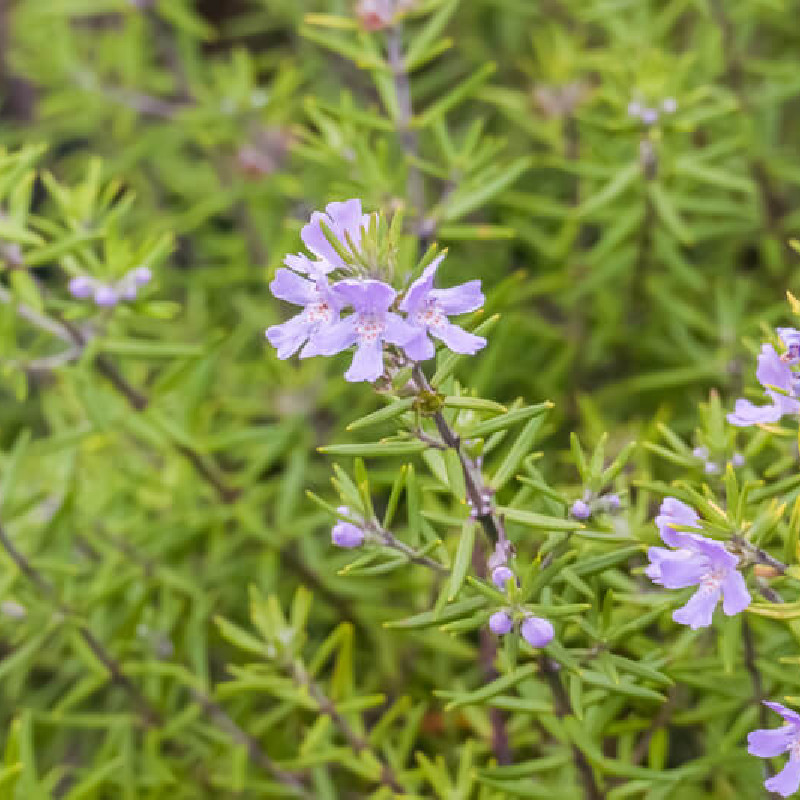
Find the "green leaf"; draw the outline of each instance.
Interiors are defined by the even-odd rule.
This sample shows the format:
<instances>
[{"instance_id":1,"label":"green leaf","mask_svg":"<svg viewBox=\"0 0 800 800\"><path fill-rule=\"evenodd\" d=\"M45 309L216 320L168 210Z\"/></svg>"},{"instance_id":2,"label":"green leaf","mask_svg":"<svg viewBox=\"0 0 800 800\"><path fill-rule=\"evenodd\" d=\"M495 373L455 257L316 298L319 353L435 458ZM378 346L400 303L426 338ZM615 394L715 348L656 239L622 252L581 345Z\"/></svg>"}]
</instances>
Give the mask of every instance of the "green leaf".
<instances>
[{"instance_id":1,"label":"green leaf","mask_svg":"<svg viewBox=\"0 0 800 800\"><path fill-rule=\"evenodd\" d=\"M460 591L470 566L474 548L475 536L477 525L473 520L469 519L464 522L450 578L448 601L453 602Z\"/></svg>"}]
</instances>

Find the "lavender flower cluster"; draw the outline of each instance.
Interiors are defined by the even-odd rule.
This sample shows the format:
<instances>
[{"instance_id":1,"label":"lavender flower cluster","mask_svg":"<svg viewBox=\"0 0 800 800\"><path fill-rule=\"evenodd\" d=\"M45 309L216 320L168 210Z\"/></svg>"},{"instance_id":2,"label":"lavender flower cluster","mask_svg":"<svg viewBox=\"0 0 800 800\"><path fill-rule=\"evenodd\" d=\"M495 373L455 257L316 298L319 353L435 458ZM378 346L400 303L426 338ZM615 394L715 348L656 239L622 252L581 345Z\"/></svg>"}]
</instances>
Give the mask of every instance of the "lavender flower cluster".
<instances>
[{"instance_id":1,"label":"lavender flower cluster","mask_svg":"<svg viewBox=\"0 0 800 800\"><path fill-rule=\"evenodd\" d=\"M797 394L800 389L800 374L792 368L800 364L800 331L792 328L779 328L776 332L787 351L780 357L771 343L763 344L759 355L756 377L772 402L763 406L757 406L745 398L737 400L734 411L726 417L731 424L742 427L758 424L775 423L786 415L797 415L800 411L800 401Z\"/></svg>"},{"instance_id":2,"label":"lavender flower cluster","mask_svg":"<svg viewBox=\"0 0 800 800\"><path fill-rule=\"evenodd\" d=\"M69 290L73 297L80 299L92 298L94 303L99 307L114 307L122 300L131 301L135 300L140 289L147 285L152 279L152 271L147 267L138 267L125 274L120 280L113 284L104 283L94 278L84 275L73 277L69 283Z\"/></svg>"},{"instance_id":3,"label":"lavender flower cluster","mask_svg":"<svg viewBox=\"0 0 800 800\"><path fill-rule=\"evenodd\" d=\"M633 100L628 104L627 111L629 117L641 120L645 125L650 126L655 125L658 121L660 117L660 113L673 114L677 111L678 107L677 101L673 97L668 97L662 101L659 108L649 106L639 100Z\"/></svg>"},{"instance_id":4,"label":"lavender flower cluster","mask_svg":"<svg viewBox=\"0 0 800 800\"><path fill-rule=\"evenodd\" d=\"M363 214L360 199L328 204L325 213L315 212L300 234L313 259L302 253L287 257L270 285L273 296L304 309L285 323L270 327L265 334L282 360L300 351L300 358L334 355L355 346L352 364L343 377L348 381L377 381L384 373L384 351L389 346L396 348L393 352L411 362L426 361L435 355L434 337L455 353L474 354L486 345L485 339L465 331L449 321L448 317L478 310L485 302L479 279L446 289L434 289L434 280L445 253L438 255L402 294L378 276L379 265L375 265L375 274L365 273L360 267L359 255L364 236L377 222L377 215ZM325 227L340 246L334 247L326 234ZM352 276L330 283L331 275ZM353 312L342 316L347 309Z\"/></svg>"}]
</instances>

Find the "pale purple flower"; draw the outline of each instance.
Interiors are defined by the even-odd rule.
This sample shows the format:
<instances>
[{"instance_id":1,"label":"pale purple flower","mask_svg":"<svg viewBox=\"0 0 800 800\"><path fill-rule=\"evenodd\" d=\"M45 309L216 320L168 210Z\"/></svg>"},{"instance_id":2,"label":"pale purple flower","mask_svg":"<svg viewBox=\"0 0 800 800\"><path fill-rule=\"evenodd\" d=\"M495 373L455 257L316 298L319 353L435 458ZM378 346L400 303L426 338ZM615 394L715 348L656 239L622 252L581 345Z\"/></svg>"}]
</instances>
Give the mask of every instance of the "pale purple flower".
<instances>
[{"instance_id":1,"label":"pale purple flower","mask_svg":"<svg viewBox=\"0 0 800 800\"><path fill-rule=\"evenodd\" d=\"M580 520L585 520L589 518L592 512L589 504L584 501L579 499L574 502L570 509L570 513L573 518Z\"/></svg>"},{"instance_id":2,"label":"pale purple flower","mask_svg":"<svg viewBox=\"0 0 800 800\"><path fill-rule=\"evenodd\" d=\"M326 337L338 321L342 304L332 290L324 276L320 276L315 280L309 280L289 270L280 268L270 286L273 296L304 308L299 314L282 324L271 326L266 332L267 339L277 350L278 359L287 359L302 347L300 358L321 354L320 344L328 341Z\"/></svg>"},{"instance_id":3,"label":"pale purple flower","mask_svg":"<svg viewBox=\"0 0 800 800\"><path fill-rule=\"evenodd\" d=\"M741 467L745 465L746 461L744 455L738 452L733 454L730 463L735 467Z\"/></svg>"},{"instance_id":4,"label":"pale purple flower","mask_svg":"<svg viewBox=\"0 0 800 800\"><path fill-rule=\"evenodd\" d=\"M363 381L375 382L383 373L383 341L402 347L405 346L415 333L411 326L397 314L389 310L396 297L396 291L386 283L371 279L363 280L349 279L338 282L333 288L333 293L340 303L352 306L354 310L353 314L325 328L324 335L316 337L319 342L318 355L334 355L356 344L356 349L351 366L345 374L345 379L352 382Z\"/></svg>"},{"instance_id":5,"label":"pale purple flower","mask_svg":"<svg viewBox=\"0 0 800 800\"><path fill-rule=\"evenodd\" d=\"M644 108L641 113L641 118L643 122L647 125L651 125L655 124L658 120L659 115L657 110L652 108Z\"/></svg>"},{"instance_id":6,"label":"pale purple flower","mask_svg":"<svg viewBox=\"0 0 800 800\"><path fill-rule=\"evenodd\" d=\"M663 111L669 114L673 114L677 111L678 105L676 99L672 97L668 97L662 101L662 107Z\"/></svg>"},{"instance_id":7,"label":"pale purple flower","mask_svg":"<svg viewBox=\"0 0 800 800\"><path fill-rule=\"evenodd\" d=\"M504 635L510 632L513 626L513 621L510 615L505 611L498 611L491 615L489 622L490 629L497 635Z\"/></svg>"},{"instance_id":8,"label":"pale purple flower","mask_svg":"<svg viewBox=\"0 0 800 800\"><path fill-rule=\"evenodd\" d=\"M609 513L616 513L621 508L621 501L618 495L613 493L611 494L605 495L600 499L605 510Z\"/></svg>"},{"instance_id":9,"label":"pale purple flower","mask_svg":"<svg viewBox=\"0 0 800 800\"><path fill-rule=\"evenodd\" d=\"M297 270L300 264L305 263L306 268L299 271L328 273L336 269L346 269L347 266L325 235L321 223L324 223L346 251L351 251L351 243L357 250L361 244L362 227L369 227L372 216L362 212L362 206L359 198L341 202L332 202L327 205L325 213L314 212L309 223L301 229L301 238L308 249L319 260L312 262L304 256L292 256L293 262L286 264Z\"/></svg>"},{"instance_id":10,"label":"pale purple flower","mask_svg":"<svg viewBox=\"0 0 800 800\"><path fill-rule=\"evenodd\" d=\"M742 575L737 569L739 558L728 551L723 544L694 533L676 530L676 527L698 528L699 517L693 509L675 498L667 498L662 504L656 523L663 541L675 550L652 546L648 551L650 563L645 572L655 583L669 589L679 589L697 585L697 590L684 607L674 612L673 619L678 623L687 625L694 630L711 625L714 610L722 598L724 614L731 616L741 612L750 604L751 598Z\"/></svg>"},{"instance_id":11,"label":"pale purple flower","mask_svg":"<svg viewBox=\"0 0 800 800\"><path fill-rule=\"evenodd\" d=\"M704 464L704 472L709 475L711 475L719 473L721 468L720 465L714 462L709 461Z\"/></svg>"},{"instance_id":12,"label":"pale purple flower","mask_svg":"<svg viewBox=\"0 0 800 800\"><path fill-rule=\"evenodd\" d=\"M492 581L497 587L504 590L506 587L508 581L515 578L514 572L507 566L503 565L497 567L493 570L491 575Z\"/></svg>"},{"instance_id":13,"label":"pale purple flower","mask_svg":"<svg viewBox=\"0 0 800 800\"><path fill-rule=\"evenodd\" d=\"M114 307L119 301L119 296L117 292L113 287L105 285L98 285L94 291L94 301L96 305L103 307Z\"/></svg>"},{"instance_id":14,"label":"pale purple flower","mask_svg":"<svg viewBox=\"0 0 800 800\"><path fill-rule=\"evenodd\" d=\"M92 295L94 288L94 282L89 278L85 276L76 276L71 279L69 283L69 291L75 298L84 299Z\"/></svg>"},{"instance_id":15,"label":"pale purple flower","mask_svg":"<svg viewBox=\"0 0 800 800\"><path fill-rule=\"evenodd\" d=\"M406 313L408 322L416 331L416 335L405 347L407 355L417 362L432 358L435 353L435 347L429 336L439 339L453 352L464 354L474 354L486 345L486 339L467 332L450 322L448 317L474 311L482 306L485 298L481 290L479 280L473 280L463 284L445 289L433 289L436 272L446 254L442 253L425 269L420 277L412 283L400 304L400 310Z\"/></svg>"},{"instance_id":16,"label":"pale purple flower","mask_svg":"<svg viewBox=\"0 0 800 800\"><path fill-rule=\"evenodd\" d=\"M138 267L130 272L129 276L134 285L141 287L147 285L152 279L152 271L147 267Z\"/></svg>"},{"instance_id":17,"label":"pale purple flower","mask_svg":"<svg viewBox=\"0 0 800 800\"><path fill-rule=\"evenodd\" d=\"M544 647L551 642L554 637L554 630L552 624L546 619L528 615L522 623L521 628L521 634L526 641L533 647L540 648Z\"/></svg>"},{"instance_id":18,"label":"pale purple flower","mask_svg":"<svg viewBox=\"0 0 800 800\"><path fill-rule=\"evenodd\" d=\"M785 725L775 729L762 729L751 732L748 736L748 753L763 758L771 758L789 752L789 759L781 772L767 780L764 785L768 791L777 793L784 797L788 797L797 792L800 787L800 714L787 708L779 703L765 702L766 706L780 715L785 721Z\"/></svg>"},{"instance_id":19,"label":"pale purple flower","mask_svg":"<svg viewBox=\"0 0 800 800\"><path fill-rule=\"evenodd\" d=\"M363 544L365 537L365 532L363 528L346 520L339 520L334 526L331 533L332 542L337 546L344 548L357 548ZM351 513L347 506L340 506L337 510L340 514L347 515Z\"/></svg>"},{"instance_id":20,"label":"pale purple flower","mask_svg":"<svg viewBox=\"0 0 800 800\"><path fill-rule=\"evenodd\" d=\"M705 461L709 456L709 452L707 447L703 446L698 446L692 450L692 455L697 458Z\"/></svg>"},{"instance_id":21,"label":"pale purple flower","mask_svg":"<svg viewBox=\"0 0 800 800\"><path fill-rule=\"evenodd\" d=\"M759 382L765 387L766 393L772 401L771 405L757 406L745 399L737 399L734 411L726 417L730 423L737 426L744 426L777 422L782 416L800 413L800 403L796 397L796 386L797 376L790 368L789 364L782 360L771 344L764 344L759 355L756 376ZM776 391L770 387L775 387L782 391Z\"/></svg>"}]
</instances>

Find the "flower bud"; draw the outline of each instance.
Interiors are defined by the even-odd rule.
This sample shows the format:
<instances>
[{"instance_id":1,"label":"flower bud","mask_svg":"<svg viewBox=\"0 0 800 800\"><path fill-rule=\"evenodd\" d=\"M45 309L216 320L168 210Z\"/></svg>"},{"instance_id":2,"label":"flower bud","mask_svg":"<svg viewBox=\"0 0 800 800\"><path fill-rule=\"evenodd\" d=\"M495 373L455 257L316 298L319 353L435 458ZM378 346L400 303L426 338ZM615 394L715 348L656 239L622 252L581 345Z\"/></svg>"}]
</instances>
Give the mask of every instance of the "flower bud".
<instances>
[{"instance_id":1,"label":"flower bud","mask_svg":"<svg viewBox=\"0 0 800 800\"><path fill-rule=\"evenodd\" d=\"M554 630L552 625L548 620L533 616L529 616L523 622L521 628L521 633L523 637L532 647L541 648L550 643L554 637Z\"/></svg>"},{"instance_id":2,"label":"flower bud","mask_svg":"<svg viewBox=\"0 0 800 800\"><path fill-rule=\"evenodd\" d=\"M95 290L94 297L94 301L98 306L105 307L113 307L118 303L119 299L116 291L110 286L101 285Z\"/></svg>"},{"instance_id":3,"label":"flower bud","mask_svg":"<svg viewBox=\"0 0 800 800\"><path fill-rule=\"evenodd\" d=\"M500 611L493 613L489 620L489 627L496 635L504 635L510 632L513 626L513 621L510 615L504 611Z\"/></svg>"},{"instance_id":4,"label":"flower bud","mask_svg":"<svg viewBox=\"0 0 800 800\"><path fill-rule=\"evenodd\" d=\"M573 504L570 510L570 513L572 517L578 520L587 520L591 515L591 508L584 500L576 500Z\"/></svg>"},{"instance_id":5,"label":"flower bud","mask_svg":"<svg viewBox=\"0 0 800 800\"><path fill-rule=\"evenodd\" d=\"M513 571L505 565L502 565L495 568L492 573L492 581L497 587L504 590L507 584L507 581L515 578Z\"/></svg>"},{"instance_id":6,"label":"flower bud","mask_svg":"<svg viewBox=\"0 0 800 800\"><path fill-rule=\"evenodd\" d=\"M340 521L333 527L331 536L334 545L344 548L356 548L362 545L364 541L365 535L364 531L354 524L344 521Z\"/></svg>"},{"instance_id":7,"label":"flower bud","mask_svg":"<svg viewBox=\"0 0 800 800\"><path fill-rule=\"evenodd\" d=\"M76 298L83 299L87 298L92 294L93 288L93 283L90 278L83 276L78 276L71 279L69 283L69 291L72 296Z\"/></svg>"},{"instance_id":8,"label":"flower bud","mask_svg":"<svg viewBox=\"0 0 800 800\"><path fill-rule=\"evenodd\" d=\"M139 267L131 271L130 276L133 282L137 286L143 286L148 284L152 279L152 271L147 267Z\"/></svg>"}]
</instances>

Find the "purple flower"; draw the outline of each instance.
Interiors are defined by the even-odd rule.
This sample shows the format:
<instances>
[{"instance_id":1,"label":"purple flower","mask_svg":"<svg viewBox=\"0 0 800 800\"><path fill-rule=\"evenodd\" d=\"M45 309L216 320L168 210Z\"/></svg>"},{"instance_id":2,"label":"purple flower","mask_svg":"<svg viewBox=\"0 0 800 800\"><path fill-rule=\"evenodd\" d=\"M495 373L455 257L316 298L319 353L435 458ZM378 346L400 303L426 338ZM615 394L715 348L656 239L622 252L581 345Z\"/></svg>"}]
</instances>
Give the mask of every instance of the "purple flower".
<instances>
[{"instance_id":1,"label":"purple flower","mask_svg":"<svg viewBox=\"0 0 800 800\"><path fill-rule=\"evenodd\" d=\"M130 272L129 275L134 285L141 287L147 285L152 279L152 271L147 267L138 267Z\"/></svg>"},{"instance_id":2,"label":"purple flower","mask_svg":"<svg viewBox=\"0 0 800 800\"><path fill-rule=\"evenodd\" d=\"M772 405L756 406L746 399L740 399L736 401L734 412L728 414L727 419L732 425L743 426L776 422L784 415L800 413L800 403L796 398L795 385L797 377L777 353L772 345L764 344L759 355L756 376L759 382L765 387L766 393L772 401ZM776 391L770 387L775 387L781 391Z\"/></svg>"},{"instance_id":3,"label":"purple flower","mask_svg":"<svg viewBox=\"0 0 800 800\"><path fill-rule=\"evenodd\" d=\"M733 454L730 463L735 467L741 467L745 465L746 461L744 455L738 452Z\"/></svg>"},{"instance_id":4,"label":"purple flower","mask_svg":"<svg viewBox=\"0 0 800 800\"><path fill-rule=\"evenodd\" d=\"M358 198L342 202L333 202L327 205L326 213L314 212L309 223L301 230L301 239L309 250L318 258L318 262L312 262L304 256L297 256L293 259L304 259L309 264L313 265L313 270L326 274L336 269L346 269L347 266L326 237L321 224L324 223L346 251L351 251L351 243L357 250L361 242L361 229L370 225L371 215L363 214L361 202ZM297 268L293 263L288 265Z\"/></svg>"},{"instance_id":5,"label":"purple flower","mask_svg":"<svg viewBox=\"0 0 800 800\"><path fill-rule=\"evenodd\" d=\"M339 313L342 305L329 286L325 277L321 275L314 281L305 278L289 270L280 268L270 286L273 296L304 308L303 311L286 322L278 325L271 326L266 332L267 339L277 350L278 359L287 359L302 347L301 358L320 354L320 344L326 340L325 336L339 320Z\"/></svg>"},{"instance_id":6,"label":"purple flower","mask_svg":"<svg viewBox=\"0 0 800 800\"><path fill-rule=\"evenodd\" d=\"M71 279L69 283L69 291L75 298L82 299L88 298L94 292L94 282L89 278L85 276L78 276Z\"/></svg>"},{"instance_id":7,"label":"purple flower","mask_svg":"<svg viewBox=\"0 0 800 800\"><path fill-rule=\"evenodd\" d=\"M652 546L648 551L650 563L645 572L655 583L669 589L676 589L697 586L697 590L684 607L674 612L673 618L676 622L690 626L694 630L711 625L714 610L722 597L724 614L731 616L741 612L750 604L751 598L742 575L736 570L740 559L727 550L723 544L694 533L675 530L677 526L698 528L698 515L689 506L674 498L667 498L662 504L656 523L663 541L676 550Z\"/></svg>"},{"instance_id":8,"label":"purple flower","mask_svg":"<svg viewBox=\"0 0 800 800\"><path fill-rule=\"evenodd\" d=\"M792 328L778 328L777 333L782 343L787 350L780 359L786 363L793 364L800 363L800 331Z\"/></svg>"},{"instance_id":9,"label":"purple flower","mask_svg":"<svg viewBox=\"0 0 800 800\"><path fill-rule=\"evenodd\" d=\"M345 379L352 382L363 381L375 382L383 373L383 341L402 347L414 336L414 330L398 314L388 311L397 296L395 290L383 282L371 279L363 280L348 279L338 282L332 290L339 302L353 306L353 314L327 327L316 338L319 344L317 353L323 355L333 355L355 344L356 350L351 366L345 374Z\"/></svg>"},{"instance_id":10,"label":"purple flower","mask_svg":"<svg viewBox=\"0 0 800 800\"><path fill-rule=\"evenodd\" d=\"M678 104L675 98L669 97L664 99L662 103L662 108L667 114L672 114L676 112L678 107Z\"/></svg>"},{"instance_id":11,"label":"purple flower","mask_svg":"<svg viewBox=\"0 0 800 800\"><path fill-rule=\"evenodd\" d=\"M494 584L499 588L505 590L508 581L515 578L514 572L506 566L502 565L495 568L492 572L491 578Z\"/></svg>"},{"instance_id":12,"label":"purple flower","mask_svg":"<svg viewBox=\"0 0 800 800\"><path fill-rule=\"evenodd\" d=\"M604 509L609 513L614 513L618 512L621 506L621 500L617 494L612 493L604 496L601 499Z\"/></svg>"},{"instance_id":13,"label":"purple flower","mask_svg":"<svg viewBox=\"0 0 800 800\"><path fill-rule=\"evenodd\" d=\"M571 507L570 512L572 517L579 520L587 520L591 515L591 508L584 500L576 500Z\"/></svg>"},{"instance_id":14,"label":"purple flower","mask_svg":"<svg viewBox=\"0 0 800 800\"><path fill-rule=\"evenodd\" d=\"M641 113L641 118L643 122L647 125L651 125L655 124L658 120L659 115L657 110L652 108L644 108Z\"/></svg>"},{"instance_id":15,"label":"purple flower","mask_svg":"<svg viewBox=\"0 0 800 800\"><path fill-rule=\"evenodd\" d=\"M331 534L332 542L337 546L345 548L356 548L363 544L365 537L365 531L360 527L350 522L343 520L339 520L334 526ZM350 509L346 506L341 506L336 510L342 514L351 514Z\"/></svg>"},{"instance_id":16,"label":"purple flower","mask_svg":"<svg viewBox=\"0 0 800 800\"><path fill-rule=\"evenodd\" d=\"M94 295L94 301L96 305L103 307L114 307L119 301L119 296L114 288L106 285L100 285L95 288Z\"/></svg>"},{"instance_id":17,"label":"purple flower","mask_svg":"<svg viewBox=\"0 0 800 800\"><path fill-rule=\"evenodd\" d=\"M416 361L431 359L435 353L435 347L429 336L439 339L453 352L473 355L486 345L486 339L467 332L449 321L447 317L473 311L483 306L484 298L478 279L448 289L433 289L435 273L446 254L442 253L425 269L420 277L412 283L400 304L400 310L407 313L407 320L416 331L416 335L405 347L408 356Z\"/></svg>"},{"instance_id":18,"label":"purple flower","mask_svg":"<svg viewBox=\"0 0 800 800\"><path fill-rule=\"evenodd\" d=\"M786 724L776 729L762 729L751 732L748 736L748 753L763 758L775 757L785 752L789 752L789 759L782 771L765 782L764 786L768 791L777 793L784 797L788 797L800 789L800 715L778 703L765 702L766 706L784 718Z\"/></svg>"},{"instance_id":19,"label":"purple flower","mask_svg":"<svg viewBox=\"0 0 800 800\"><path fill-rule=\"evenodd\" d=\"M533 616L529 616L522 622L521 629L521 633L523 637L532 647L539 648L544 647L551 642L554 637L554 630L552 625L548 620Z\"/></svg>"},{"instance_id":20,"label":"purple flower","mask_svg":"<svg viewBox=\"0 0 800 800\"><path fill-rule=\"evenodd\" d=\"M510 615L504 611L498 611L491 615L489 622L490 629L496 634L500 635L504 635L510 632L513 626L513 621Z\"/></svg>"},{"instance_id":21,"label":"purple flower","mask_svg":"<svg viewBox=\"0 0 800 800\"><path fill-rule=\"evenodd\" d=\"M708 459L709 455L708 448L704 446L699 446L694 448L692 452L693 456L704 461Z\"/></svg>"}]
</instances>

